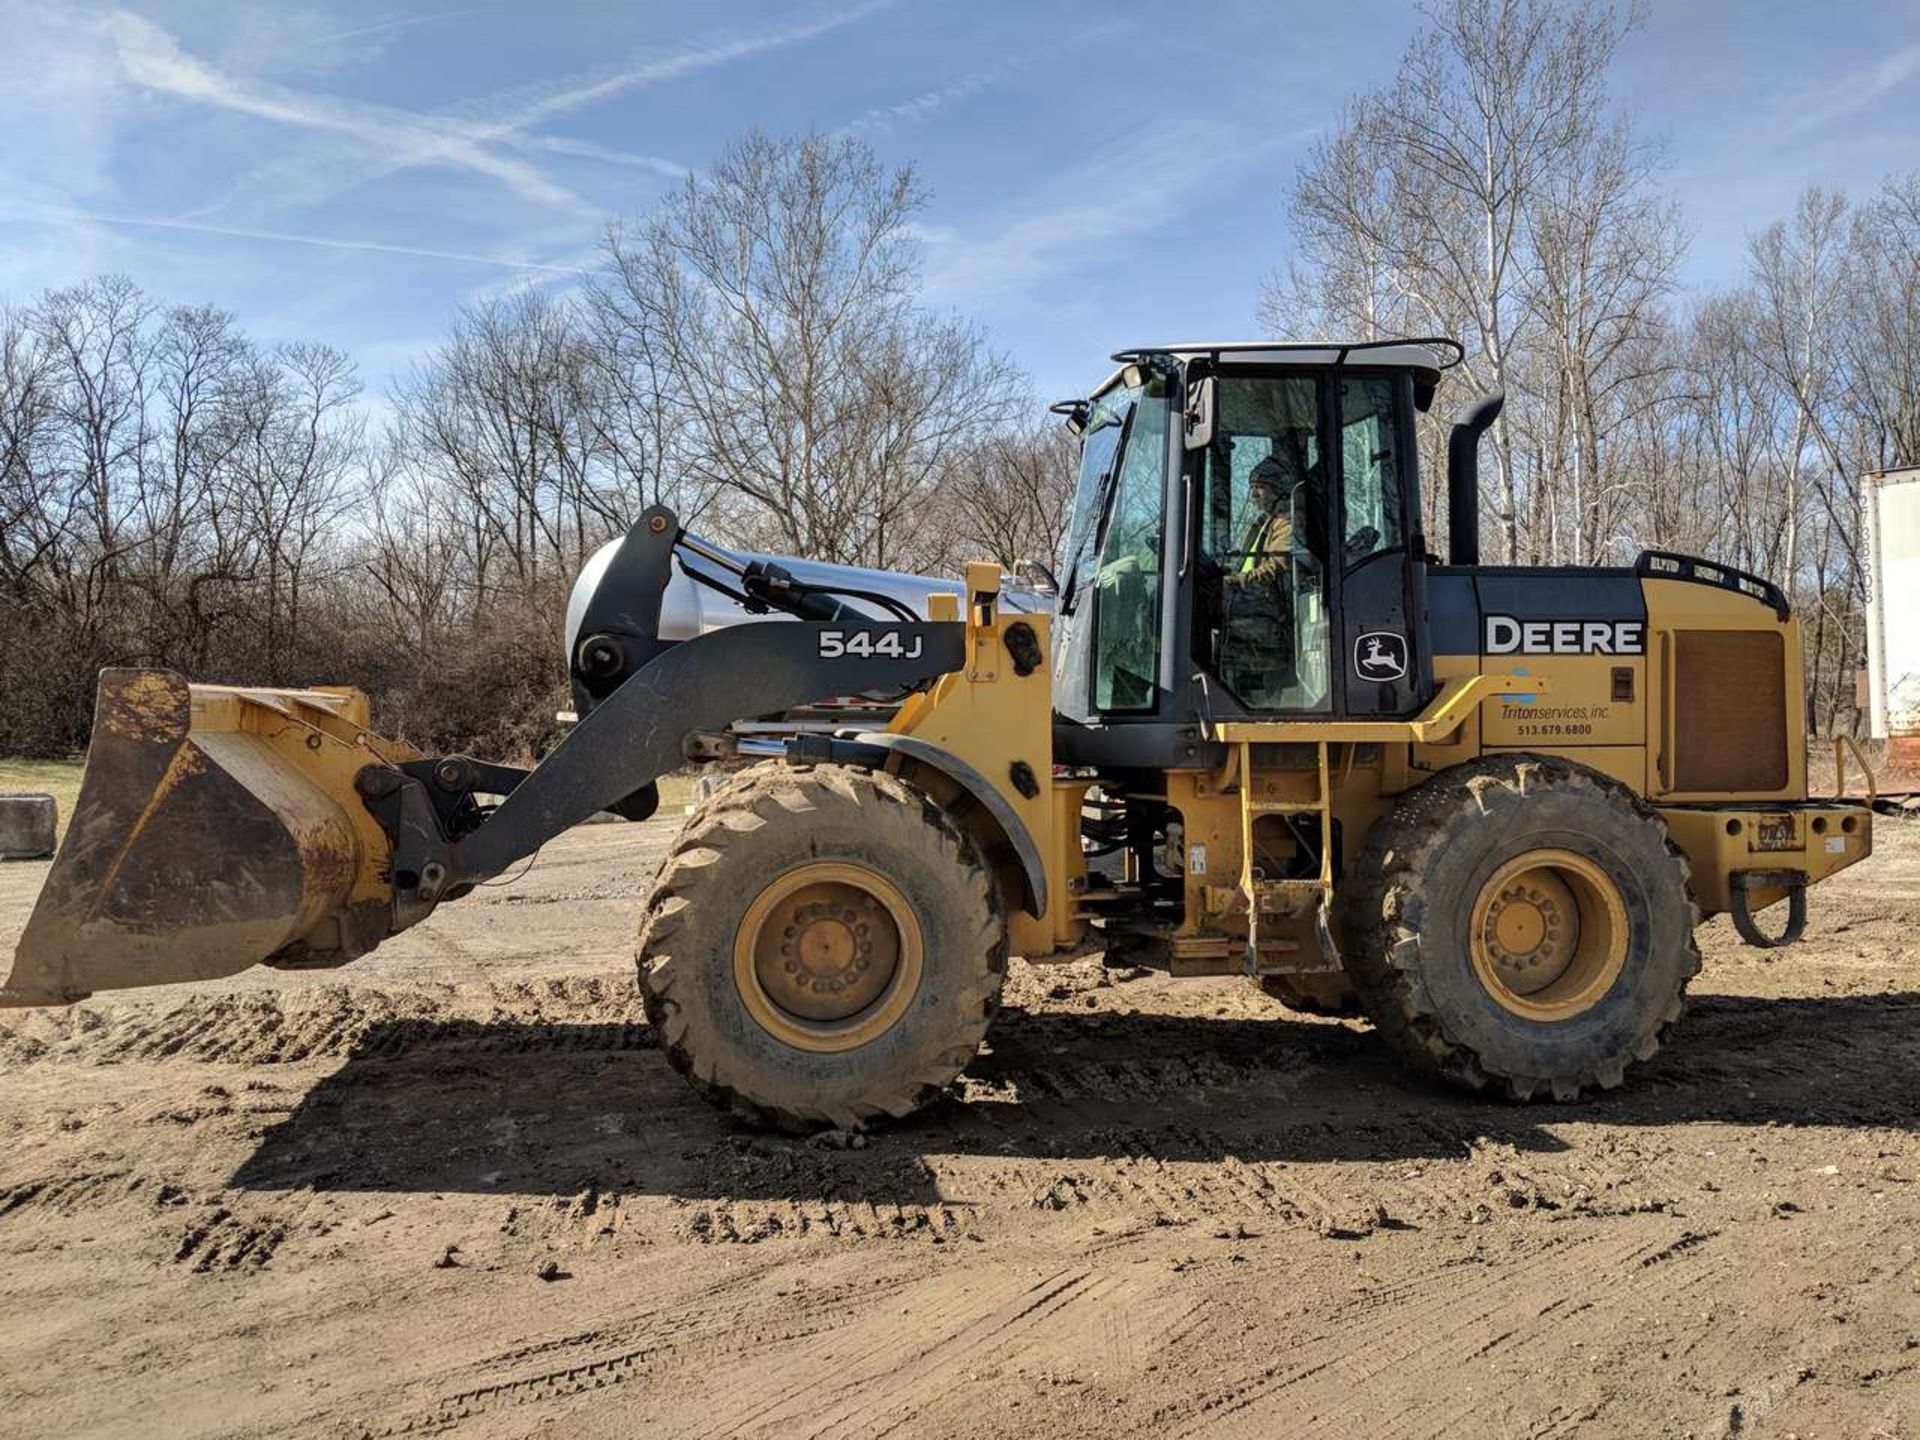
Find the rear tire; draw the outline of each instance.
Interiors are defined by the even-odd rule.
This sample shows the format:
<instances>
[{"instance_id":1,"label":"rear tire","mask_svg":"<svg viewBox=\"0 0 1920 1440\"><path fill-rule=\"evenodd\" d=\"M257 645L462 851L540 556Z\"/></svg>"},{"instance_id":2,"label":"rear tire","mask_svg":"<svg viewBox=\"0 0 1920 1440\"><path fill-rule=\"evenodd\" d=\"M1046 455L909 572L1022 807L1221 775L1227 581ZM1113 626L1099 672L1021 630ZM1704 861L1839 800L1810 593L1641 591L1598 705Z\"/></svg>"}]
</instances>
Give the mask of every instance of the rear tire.
<instances>
[{"instance_id":1,"label":"rear tire","mask_svg":"<svg viewBox=\"0 0 1920 1440\"><path fill-rule=\"evenodd\" d=\"M758 765L709 796L683 827L649 899L639 941L638 970L643 1001L671 1064L710 1099L752 1123L794 1131L856 1126L909 1113L938 1094L972 1058L998 1008L1008 952L998 891L970 839L928 798L895 777L837 766L801 770Z\"/></svg>"},{"instance_id":2,"label":"rear tire","mask_svg":"<svg viewBox=\"0 0 1920 1440\"><path fill-rule=\"evenodd\" d=\"M1686 985L1701 965L1692 934L1699 915L1688 894L1688 866L1656 814L1624 786L1588 768L1543 757L1499 755L1462 765L1414 790L1376 827L1349 881L1344 919L1346 962L1367 1013L1392 1045L1414 1065L1475 1091L1499 1086L1514 1098L1575 1099L1585 1089L1616 1087L1630 1064L1650 1059L1682 1012Z\"/></svg>"}]
</instances>

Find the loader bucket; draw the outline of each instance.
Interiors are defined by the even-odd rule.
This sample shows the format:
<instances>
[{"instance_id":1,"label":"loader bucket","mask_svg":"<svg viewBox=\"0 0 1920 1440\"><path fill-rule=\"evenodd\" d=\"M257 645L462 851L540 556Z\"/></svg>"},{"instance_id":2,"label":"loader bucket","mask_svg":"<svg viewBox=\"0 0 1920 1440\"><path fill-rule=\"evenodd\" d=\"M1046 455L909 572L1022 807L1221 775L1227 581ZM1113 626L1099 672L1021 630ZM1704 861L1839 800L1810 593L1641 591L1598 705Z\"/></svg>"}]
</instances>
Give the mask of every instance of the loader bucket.
<instances>
[{"instance_id":1,"label":"loader bucket","mask_svg":"<svg viewBox=\"0 0 1920 1440\"><path fill-rule=\"evenodd\" d=\"M391 892L383 873L389 851L385 834L360 803L353 779L366 764L410 757L411 752L367 734L365 698L346 690L283 691L190 685L173 671L121 669L102 672L82 787L68 829L15 953L0 1005L73 1002L95 991L228 976L262 960L301 965L339 963L373 947L390 929Z\"/></svg>"}]
</instances>

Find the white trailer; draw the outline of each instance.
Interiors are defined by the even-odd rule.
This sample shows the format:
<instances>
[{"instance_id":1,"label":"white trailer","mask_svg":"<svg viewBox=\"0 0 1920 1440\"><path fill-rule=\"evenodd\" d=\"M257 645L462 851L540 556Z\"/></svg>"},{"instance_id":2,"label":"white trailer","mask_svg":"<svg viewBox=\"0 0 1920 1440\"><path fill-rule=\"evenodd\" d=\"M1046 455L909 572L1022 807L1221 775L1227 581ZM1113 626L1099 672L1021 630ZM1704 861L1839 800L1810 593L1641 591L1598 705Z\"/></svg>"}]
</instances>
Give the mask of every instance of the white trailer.
<instances>
[{"instance_id":1,"label":"white trailer","mask_svg":"<svg viewBox=\"0 0 1920 1440\"><path fill-rule=\"evenodd\" d=\"M1889 741L1888 762L1900 765L1920 765L1920 467L1865 475L1861 491L1868 566L1868 649L1870 736Z\"/></svg>"}]
</instances>

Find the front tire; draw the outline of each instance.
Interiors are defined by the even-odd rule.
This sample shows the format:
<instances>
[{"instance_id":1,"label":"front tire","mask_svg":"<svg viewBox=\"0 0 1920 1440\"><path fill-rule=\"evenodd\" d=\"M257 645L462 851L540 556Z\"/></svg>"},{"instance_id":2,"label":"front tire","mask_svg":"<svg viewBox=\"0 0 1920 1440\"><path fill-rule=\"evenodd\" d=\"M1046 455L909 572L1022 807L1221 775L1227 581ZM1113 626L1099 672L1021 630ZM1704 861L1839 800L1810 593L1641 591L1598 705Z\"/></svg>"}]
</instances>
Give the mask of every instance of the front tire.
<instances>
[{"instance_id":1,"label":"front tire","mask_svg":"<svg viewBox=\"0 0 1920 1440\"><path fill-rule=\"evenodd\" d=\"M971 1059L998 1008L1008 950L998 891L970 839L928 798L895 777L835 765L803 771L760 765L710 795L683 827L649 900L639 942L638 969L643 1002L671 1063L711 1100L753 1123L793 1131L856 1126L907 1114L937 1095Z\"/></svg>"},{"instance_id":2,"label":"front tire","mask_svg":"<svg viewBox=\"0 0 1920 1440\"><path fill-rule=\"evenodd\" d=\"M1564 1100L1621 1083L1627 1066L1650 1059L1682 1012L1685 987L1700 966L1686 863L1656 814L1618 782L1582 766L1543 757L1500 755L1461 765L1411 792L1375 830L1349 882L1344 919L1348 967L1367 1013L1392 1045L1414 1065L1475 1091L1500 1086L1518 1100L1546 1094Z\"/></svg>"}]
</instances>

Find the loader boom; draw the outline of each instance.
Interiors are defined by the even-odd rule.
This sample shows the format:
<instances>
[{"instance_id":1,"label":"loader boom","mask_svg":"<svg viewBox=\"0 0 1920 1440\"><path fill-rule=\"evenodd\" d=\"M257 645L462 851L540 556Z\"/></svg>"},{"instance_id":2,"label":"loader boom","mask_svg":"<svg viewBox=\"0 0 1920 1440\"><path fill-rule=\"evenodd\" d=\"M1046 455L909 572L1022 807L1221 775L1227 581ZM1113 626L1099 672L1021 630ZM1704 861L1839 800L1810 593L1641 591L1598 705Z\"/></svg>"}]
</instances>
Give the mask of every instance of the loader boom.
<instances>
[{"instance_id":1,"label":"loader boom","mask_svg":"<svg viewBox=\"0 0 1920 1440\"><path fill-rule=\"evenodd\" d=\"M639 792L686 762L695 736L722 736L732 722L840 694L913 691L963 664L960 624L885 622L857 616L834 622L741 624L664 646L639 629L615 635L639 660L540 765L527 772L451 757L431 759L371 731L365 698L352 691L192 686L171 671L112 670L103 673L82 792L66 837L16 952L0 1005L64 1004L100 989L215 978L264 962L292 968L346 963L536 851L554 836ZM653 509L633 526L636 540L665 556L680 533L669 512ZM476 797L505 793L498 805L483 806Z\"/></svg>"}]
</instances>

